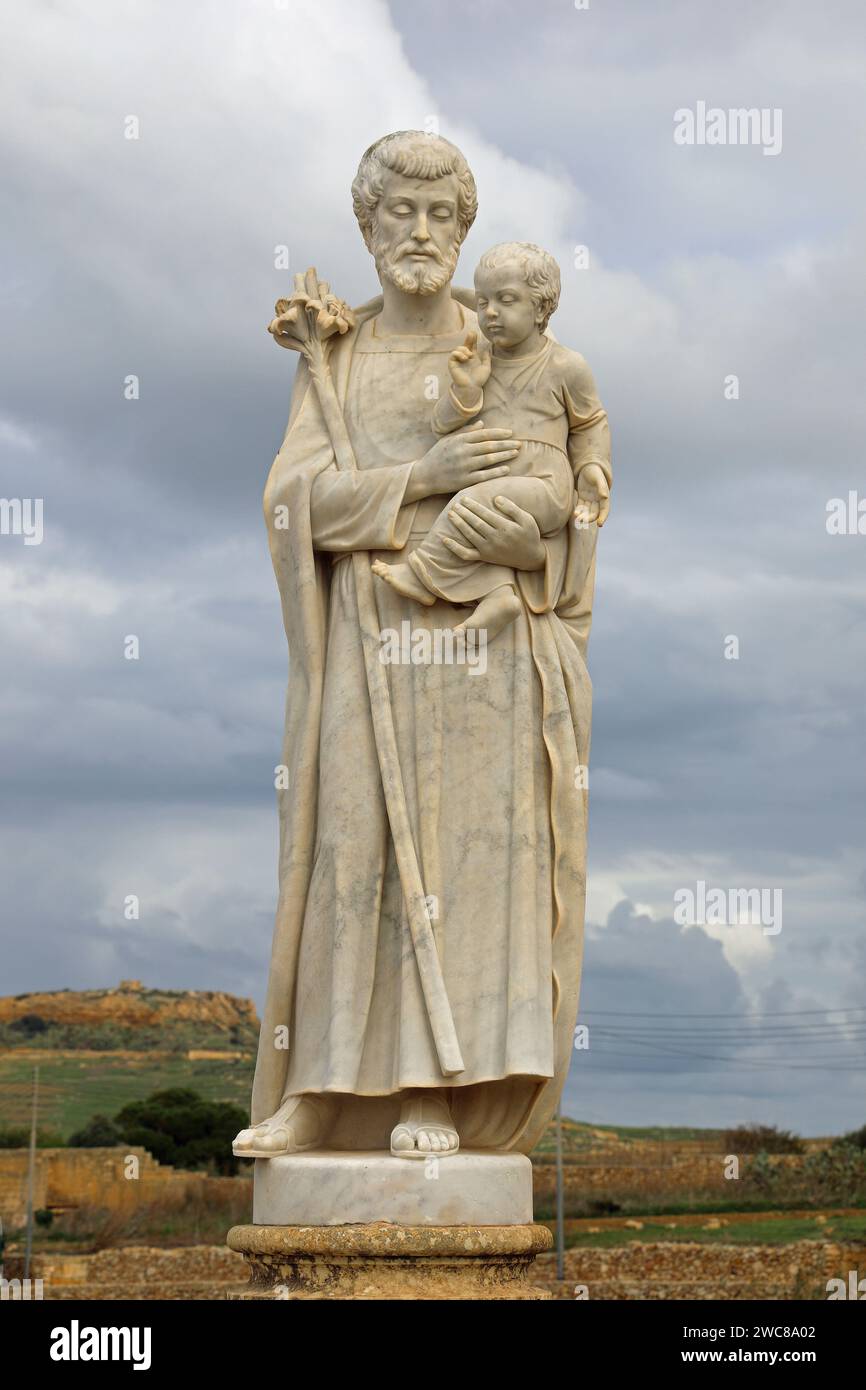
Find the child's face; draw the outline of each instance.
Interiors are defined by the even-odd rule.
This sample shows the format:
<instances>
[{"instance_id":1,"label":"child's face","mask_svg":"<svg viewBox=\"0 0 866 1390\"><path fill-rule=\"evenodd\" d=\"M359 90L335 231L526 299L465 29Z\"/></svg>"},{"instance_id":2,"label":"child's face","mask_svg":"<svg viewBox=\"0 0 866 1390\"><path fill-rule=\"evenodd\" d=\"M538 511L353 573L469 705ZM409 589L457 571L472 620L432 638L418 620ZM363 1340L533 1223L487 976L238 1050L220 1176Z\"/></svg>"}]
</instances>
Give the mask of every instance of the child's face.
<instances>
[{"instance_id":1,"label":"child's face","mask_svg":"<svg viewBox=\"0 0 866 1390\"><path fill-rule=\"evenodd\" d=\"M494 269L479 267L475 274L478 319L482 330L493 346L494 351L498 348L511 349L531 337L538 326L539 311L523 278L520 266L513 262Z\"/></svg>"}]
</instances>

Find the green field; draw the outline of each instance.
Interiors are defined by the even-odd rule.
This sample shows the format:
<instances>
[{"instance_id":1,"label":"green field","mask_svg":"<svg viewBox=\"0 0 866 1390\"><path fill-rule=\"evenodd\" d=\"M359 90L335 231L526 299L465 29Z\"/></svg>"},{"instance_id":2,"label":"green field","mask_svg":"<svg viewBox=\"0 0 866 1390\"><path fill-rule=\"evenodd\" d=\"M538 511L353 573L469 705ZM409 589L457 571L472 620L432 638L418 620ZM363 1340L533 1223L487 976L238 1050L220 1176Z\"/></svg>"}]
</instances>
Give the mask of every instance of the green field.
<instances>
[{"instance_id":1,"label":"green field","mask_svg":"<svg viewBox=\"0 0 866 1390\"><path fill-rule=\"evenodd\" d=\"M154 1091L176 1087L190 1087L208 1100L231 1102L246 1110L249 1105L254 1065L251 1059L190 1061L182 1054L162 1057L136 1056L74 1057L48 1053L38 1059L12 1051L0 1054L0 1130L29 1124L34 1065L39 1066L39 1128L67 1137L97 1113L113 1116L128 1102L143 1099Z\"/></svg>"},{"instance_id":2,"label":"green field","mask_svg":"<svg viewBox=\"0 0 866 1390\"><path fill-rule=\"evenodd\" d=\"M619 1247L633 1243L643 1244L652 1242L677 1243L689 1242L710 1245L782 1245L801 1240L831 1241L842 1243L866 1243L866 1212L836 1216L827 1212L827 1221L820 1221L815 1217L797 1217L735 1222L708 1230L706 1221L697 1222L693 1225L678 1225L673 1228L663 1220L644 1220L640 1230L618 1227L606 1228L593 1233L585 1230L566 1232L566 1247L602 1249Z\"/></svg>"}]
</instances>

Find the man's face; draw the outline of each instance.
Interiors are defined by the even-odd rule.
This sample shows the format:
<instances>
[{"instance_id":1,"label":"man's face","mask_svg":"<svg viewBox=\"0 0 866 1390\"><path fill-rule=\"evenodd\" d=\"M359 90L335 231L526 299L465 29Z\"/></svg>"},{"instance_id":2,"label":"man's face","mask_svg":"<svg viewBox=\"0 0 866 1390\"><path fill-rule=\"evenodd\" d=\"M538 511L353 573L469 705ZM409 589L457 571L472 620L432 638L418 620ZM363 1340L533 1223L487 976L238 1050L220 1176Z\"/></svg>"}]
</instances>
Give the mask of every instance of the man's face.
<instances>
[{"instance_id":1,"label":"man's face","mask_svg":"<svg viewBox=\"0 0 866 1390\"><path fill-rule=\"evenodd\" d=\"M434 180L412 178L385 170L383 193L375 212L371 248L379 275L409 293L432 294L449 282L455 270L459 254L457 213L458 201L458 182L456 176L450 174Z\"/></svg>"}]
</instances>

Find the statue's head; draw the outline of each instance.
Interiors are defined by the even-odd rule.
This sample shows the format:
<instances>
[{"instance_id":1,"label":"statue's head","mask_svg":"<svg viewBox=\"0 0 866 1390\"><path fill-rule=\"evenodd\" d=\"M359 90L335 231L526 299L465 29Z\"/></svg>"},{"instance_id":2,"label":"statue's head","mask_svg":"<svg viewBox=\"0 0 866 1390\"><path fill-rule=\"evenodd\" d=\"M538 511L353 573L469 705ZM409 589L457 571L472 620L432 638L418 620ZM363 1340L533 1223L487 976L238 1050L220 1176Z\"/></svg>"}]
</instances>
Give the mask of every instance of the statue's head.
<instances>
[{"instance_id":1,"label":"statue's head","mask_svg":"<svg viewBox=\"0 0 866 1390\"><path fill-rule=\"evenodd\" d=\"M509 242L496 245L482 255L475 273L475 283L479 324L486 337L504 347L512 347L526 340L533 328L543 334L558 305L561 291L560 269L554 257L534 243Z\"/></svg>"},{"instance_id":2,"label":"statue's head","mask_svg":"<svg viewBox=\"0 0 866 1390\"><path fill-rule=\"evenodd\" d=\"M477 209L476 183L460 150L444 138L418 131L390 133L373 144L363 155L352 188L354 210L366 244L374 258L380 279L386 279L408 293L432 294L443 287L453 276L461 246L474 220Z\"/></svg>"}]
</instances>

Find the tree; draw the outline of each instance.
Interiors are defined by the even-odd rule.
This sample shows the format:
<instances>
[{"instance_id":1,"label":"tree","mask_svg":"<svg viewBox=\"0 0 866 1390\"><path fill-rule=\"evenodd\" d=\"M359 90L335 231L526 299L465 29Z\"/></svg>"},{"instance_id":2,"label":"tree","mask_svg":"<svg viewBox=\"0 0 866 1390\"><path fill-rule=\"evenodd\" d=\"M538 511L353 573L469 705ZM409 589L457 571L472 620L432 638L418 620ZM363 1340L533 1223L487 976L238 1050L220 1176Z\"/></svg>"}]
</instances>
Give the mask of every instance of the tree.
<instances>
[{"instance_id":1,"label":"tree","mask_svg":"<svg viewBox=\"0 0 866 1390\"><path fill-rule=\"evenodd\" d=\"M102 1114L95 1114L82 1128L71 1135L67 1142L70 1147L92 1148L99 1147L112 1147L121 1143L122 1135L114 1121Z\"/></svg>"},{"instance_id":2,"label":"tree","mask_svg":"<svg viewBox=\"0 0 866 1390\"><path fill-rule=\"evenodd\" d=\"M11 1029L22 1034L28 1038L47 1031L49 1026L43 1018L35 1014L24 1014L9 1025Z\"/></svg>"},{"instance_id":3,"label":"tree","mask_svg":"<svg viewBox=\"0 0 866 1390\"><path fill-rule=\"evenodd\" d=\"M174 1088L154 1093L144 1100L126 1105L114 1119L123 1142L146 1148L159 1162L183 1168L208 1168L227 1175L237 1173L238 1161L232 1154L231 1145L234 1135L247 1124L247 1116L240 1107L228 1103L206 1101L190 1088Z\"/></svg>"}]
</instances>

